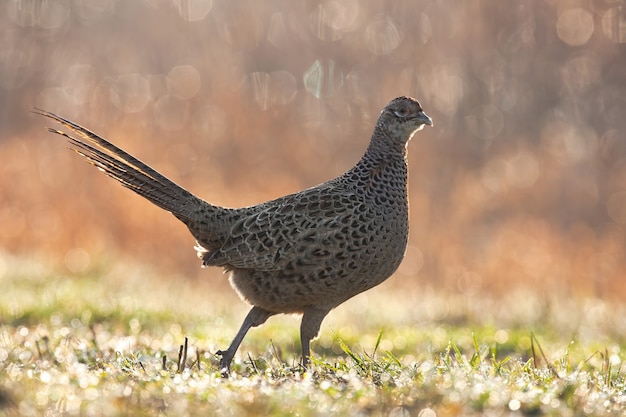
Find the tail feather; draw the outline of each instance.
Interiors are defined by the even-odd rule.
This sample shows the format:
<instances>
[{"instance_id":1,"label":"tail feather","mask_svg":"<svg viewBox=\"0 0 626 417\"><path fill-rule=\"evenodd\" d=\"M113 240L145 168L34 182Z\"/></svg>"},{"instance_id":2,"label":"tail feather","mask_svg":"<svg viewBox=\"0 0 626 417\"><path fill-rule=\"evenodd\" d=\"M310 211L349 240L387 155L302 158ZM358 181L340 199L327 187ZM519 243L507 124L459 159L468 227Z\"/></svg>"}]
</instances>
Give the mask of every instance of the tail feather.
<instances>
[{"instance_id":1,"label":"tail feather","mask_svg":"<svg viewBox=\"0 0 626 417\"><path fill-rule=\"evenodd\" d=\"M184 222L193 221L193 215L201 205L206 209L210 205L156 171L146 164L89 130L71 121L45 110L35 109L34 113L48 117L60 123L77 134L83 139L74 137L65 132L49 127L49 131L63 136L70 142L70 149L76 152L83 157L90 163L127 188L147 199L156 205L170 212Z\"/></svg>"}]
</instances>

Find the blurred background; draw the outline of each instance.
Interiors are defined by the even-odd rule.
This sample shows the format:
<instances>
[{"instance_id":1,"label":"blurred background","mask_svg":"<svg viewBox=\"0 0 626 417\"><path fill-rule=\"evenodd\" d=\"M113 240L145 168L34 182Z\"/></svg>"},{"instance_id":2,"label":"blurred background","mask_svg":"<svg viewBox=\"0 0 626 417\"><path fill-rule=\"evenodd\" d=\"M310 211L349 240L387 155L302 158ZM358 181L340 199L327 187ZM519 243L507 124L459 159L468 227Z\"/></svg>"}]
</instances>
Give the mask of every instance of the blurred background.
<instances>
[{"instance_id":1,"label":"blurred background","mask_svg":"<svg viewBox=\"0 0 626 417\"><path fill-rule=\"evenodd\" d=\"M28 112L34 106L60 114L108 138L194 193L215 204L233 207L253 204L316 185L348 170L363 154L379 111L396 95L417 97L436 125L417 134L409 145L411 237L406 259L388 287L429 288L467 294L483 292L498 294L521 287L538 293L622 299L626 293L626 257L626 2L622 0L532 0L520 2L461 0L220 1L216 0L5 0L0 7L0 247L4 255L48 262L73 274L85 274L124 258L151 265L163 276L208 280L227 286L218 269L200 270L192 238L180 222L96 171L66 149L62 140L43 129L53 123Z\"/></svg>"}]
</instances>

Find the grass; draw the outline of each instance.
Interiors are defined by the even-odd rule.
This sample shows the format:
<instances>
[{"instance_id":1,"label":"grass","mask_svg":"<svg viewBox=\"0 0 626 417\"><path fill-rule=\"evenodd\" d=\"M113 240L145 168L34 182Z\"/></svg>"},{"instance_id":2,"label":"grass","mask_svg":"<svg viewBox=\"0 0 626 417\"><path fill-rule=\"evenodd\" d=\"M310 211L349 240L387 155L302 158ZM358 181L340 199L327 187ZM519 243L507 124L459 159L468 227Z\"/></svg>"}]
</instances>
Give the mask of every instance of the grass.
<instances>
[{"instance_id":1,"label":"grass","mask_svg":"<svg viewBox=\"0 0 626 417\"><path fill-rule=\"evenodd\" d=\"M97 268L82 276L67 276L52 272L39 263L6 257L0 259L0 416L59 415L102 416L134 415L165 416L221 415L378 416L521 416L622 415L626 409L626 381L623 367L626 323L624 308L595 299L563 300L519 293L500 298L483 295L441 294L424 289L420 292L384 286L342 305L326 319L319 339L313 343L314 357L311 369L305 372L296 365L299 352L297 321L290 317L275 317L249 333L233 363L233 374L228 380L220 377L214 352L228 344L246 310L231 293L215 293L209 282L195 283L174 279L159 281L150 270L130 265ZM178 355L186 337L189 343L184 365Z\"/></svg>"}]
</instances>

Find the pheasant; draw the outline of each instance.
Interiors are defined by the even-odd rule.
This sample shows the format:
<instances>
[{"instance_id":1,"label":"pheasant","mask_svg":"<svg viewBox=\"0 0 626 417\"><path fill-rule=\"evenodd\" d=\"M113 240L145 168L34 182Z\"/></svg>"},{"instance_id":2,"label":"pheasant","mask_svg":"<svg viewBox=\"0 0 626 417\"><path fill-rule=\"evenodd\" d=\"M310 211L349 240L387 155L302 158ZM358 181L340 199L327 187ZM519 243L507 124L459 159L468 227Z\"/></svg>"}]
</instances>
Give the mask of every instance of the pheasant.
<instances>
[{"instance_id":1,"label":"pheasant","mask_svg":"<svg viewBox=\"0 0 626 417\"><path fill-rule=\"evenodd\" d=\"M126 187L172 214L185 224L197 242L196 249L204 267L213 266L221 267L228 273L230 283L241 298L252 306L228 349L216 352L220 357L220 371L227 376L234 356L249 329L261 325L271 316L282 313L302 314L300 332L302 355L301 365L306 368L310 357L310 343L318 334L322 321L331 310L352 297L381 283L393 274L403 260L408 238L407 143L415 133L426 125L434 125L417 100L407 97L397 97L381 111L365 153L355 166L342 175L314 187L260 204L241 208L224 208L206 202L173 182L147 165L86 128L48 111L35 108L35 113L48 117L63 125L76 135L52 128L48 131L64 136L69 142L71 149Z\"/></svg>"}]
</instances>

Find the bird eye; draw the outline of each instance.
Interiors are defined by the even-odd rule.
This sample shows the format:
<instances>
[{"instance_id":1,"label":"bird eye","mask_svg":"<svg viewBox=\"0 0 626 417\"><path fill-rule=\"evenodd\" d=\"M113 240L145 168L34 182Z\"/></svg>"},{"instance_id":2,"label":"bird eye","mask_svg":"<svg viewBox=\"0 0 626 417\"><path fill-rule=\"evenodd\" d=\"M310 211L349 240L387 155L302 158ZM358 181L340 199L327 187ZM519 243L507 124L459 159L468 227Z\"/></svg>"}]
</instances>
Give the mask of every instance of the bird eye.
<instances>
[{"instance_id":1,"label":"bird eye","mask_svg":"<svg viewBox=\"0 0 626 417\"><path fill-rule=\"evenodd\" d=\"M409 111L407 107L403 106L393 111L396 116L402 118L406 117L408 115Z\"/></svg>"}]
</instances>

